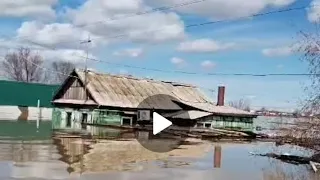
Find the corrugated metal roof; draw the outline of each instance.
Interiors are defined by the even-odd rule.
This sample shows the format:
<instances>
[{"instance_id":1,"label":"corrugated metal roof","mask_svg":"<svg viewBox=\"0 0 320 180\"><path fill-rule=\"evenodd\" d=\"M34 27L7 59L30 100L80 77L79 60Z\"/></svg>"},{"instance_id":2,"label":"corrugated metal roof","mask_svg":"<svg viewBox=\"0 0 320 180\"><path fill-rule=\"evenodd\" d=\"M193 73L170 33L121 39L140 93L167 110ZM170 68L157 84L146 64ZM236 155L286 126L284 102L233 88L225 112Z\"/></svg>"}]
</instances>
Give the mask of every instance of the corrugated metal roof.
<instances>
[{"instance_id":1,"label":"corrugated metal roof","mask_svg":"<svg viewBox=\"0 0 320 180\"><path fill-rule=\"evenodd\" d=\"M161 81L157 81L149 79L141 79L132 77L103 74L93 72L89 72L87 77L88 81L87 88L90 92L94 100L101 106L106 106L128 108L137 108L140 103L147 98L153 96L154 98L149 98L144 108L149 108L169 110L182 110L182 108L172 101L169 97L170 96L175 98L179 102L204 111L220 114L239 115L247 115L251 116L254 114L241 110L226 106L217 106L206 97L196 86L185 84ZM75 71L81 80L84 82L85 73L77 68ZM160 94L169 95L169 96L154 96Z\"/></svg>"},{"instance_id":2,"label":"corrugated metal roof","mask_svg":"<svg viewBox=\"0 0 320 180\"><path fill-rule=\"evenodd\" d=\"M0 80L0 105L24 106L33 107L37 107L37 102L39 98L40 102L40 106L43 107L52 107L51 102L51 100L53 96L56 92L60 86L61 85L51 85L35 83L31 83L12 81Z\"/></svg>"}]
</instances>

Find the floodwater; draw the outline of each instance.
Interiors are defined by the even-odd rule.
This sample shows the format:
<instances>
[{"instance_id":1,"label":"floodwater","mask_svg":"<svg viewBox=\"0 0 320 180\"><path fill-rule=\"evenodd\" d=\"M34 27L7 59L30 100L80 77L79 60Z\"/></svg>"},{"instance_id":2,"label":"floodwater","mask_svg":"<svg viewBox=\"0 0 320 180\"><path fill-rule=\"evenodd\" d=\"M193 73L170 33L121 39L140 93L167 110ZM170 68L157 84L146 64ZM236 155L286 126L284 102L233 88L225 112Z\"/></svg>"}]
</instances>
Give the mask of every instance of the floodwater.
<instances>
[{"instance_id":1,"label":"floodwater","mask_svg":"<svg viewBox=\"0 0 320 180\"><path fill-rule=\"evenodd\" d=\"M255 180L310 179L314 179L314 174L308 165L293 165L265 157L254 156L249 153L266 153L270 152L295 154L302 155L309 155L312 153L297 148L287 147L278 148L271 143L254 142L250 143L221 143L207 142L196 140L190 140L191 143L183 145L179 148L167 153L154 153L145 149L134 140L128 137L120 139L117 137L122 133L117 130L94 128L94 134L93 138L56 137L51 137L51 126L50 122L42 122L38 131L35 122L18 122L0 121L0 180L29 179L57 180L82 179L99 180L106 179L129 180L158 180L163 179L186 180L202 179L229 180Z\"/></svg>"}]
</instances>

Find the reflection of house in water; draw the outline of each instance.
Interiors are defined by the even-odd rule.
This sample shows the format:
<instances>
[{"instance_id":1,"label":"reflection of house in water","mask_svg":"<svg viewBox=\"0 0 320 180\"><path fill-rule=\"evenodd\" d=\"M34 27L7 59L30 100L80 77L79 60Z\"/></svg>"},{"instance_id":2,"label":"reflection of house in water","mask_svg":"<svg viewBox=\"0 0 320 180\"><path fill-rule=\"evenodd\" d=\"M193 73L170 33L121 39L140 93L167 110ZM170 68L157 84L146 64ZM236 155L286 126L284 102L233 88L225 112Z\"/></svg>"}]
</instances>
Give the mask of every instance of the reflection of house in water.
<instances>
[{"instance_id":1,"label":"reflection of house in water","mask_svg":"<svg viewBox=\"0 0 320 180\"><path fill-rule=\"evenodd\" d=\"M10 166L10 171L7 176L14 178L39 178L44 179L48 177L53 178L67 178L68 174L65 169L66 168L63 162L57 161L53 161L55 155L57 157L55 146L49 141L33 141L7 140L5 141L1 141L0 146L0 161L3 162L7 161L12 163Z\"/></svg>"},{"instance_id":2,"label":"reflection of house in water","mask_svg":"<svg viewBox=\"0 0 320 180\"><path fill-rule=\"evenodd\" d=\"M54 138L53 142L56 146L61 157L61 158L58 159L68 164L68 166L67 170L69 173L74 172L74 170L71 166L76 163L83 163L83 159L84 155L88 153L90 149L88 144L84 142L85 140L81 138Z\"/></svg>"},{"instance_id":3,"label":"reflection of house in water","mask_svg":"<svg viewBox=\"0 0 320 180\"><path fill-rule=\"evenodd\" d=\"M165 114L168 119L172 121L174 125L181 126L199 126L205 128L209 127L234 128L252 129L251 128L255 115L245 111L224 105L224 87L219 87L218 99L218 103L214 103L201 92L196 86L174 82L158 81L150 79L142 79L126 76L120 76L96 73L91 71L86 73L83 71L75 69L57 92L53 99L53 104L56 107L53 112L53 127L56 129L88 129L84 124L115 125L134 125L142 119L150 121L152 118L151 112L156 111L161 114ZM149 115L145 116L141 116L146 110ZM145 102L142 108L140 102ZM162 95L161 97L155 97L155 95Z\"/></svg>"},{"instance_id":4,"label":"reflection of house in water","mask_svg":"<svg viewBox=\"0 0 320 180\"><path fill-rule=\"evenodd\" d=\"M214 168L221 168L221 164L222 152L222 147L219 145L218 145L214 147Z\"/></svg>"},{"instance_id":5,"label":"reflection of house in water","mask_svg":"<svg viewBox=\"0 0 320 180\"><path fill-rule=\"evenodd\" d=\"M89 131L93 137L94 138L112 139L117 138L122 138L123 135L125 131L118 129L109 128L94 126L89 126Z\"/></svg>"}]
</instances>

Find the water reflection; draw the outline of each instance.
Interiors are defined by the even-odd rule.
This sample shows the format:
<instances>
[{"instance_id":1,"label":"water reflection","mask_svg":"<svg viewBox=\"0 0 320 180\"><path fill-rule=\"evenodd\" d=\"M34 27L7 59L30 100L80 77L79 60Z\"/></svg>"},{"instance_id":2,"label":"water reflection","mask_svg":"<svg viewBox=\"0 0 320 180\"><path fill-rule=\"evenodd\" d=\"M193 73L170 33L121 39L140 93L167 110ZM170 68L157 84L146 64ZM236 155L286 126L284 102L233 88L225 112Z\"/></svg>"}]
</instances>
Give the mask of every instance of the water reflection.
<instances>
[{"instance_id":1,"label":"water reflection","mask_svg":"<svg viewBox=\"0 0 320 180\"><path fill-rule=\"evenodd\" d=\"M177 149L167 153L154 153L144 148L133 138L134 133L130 131L92 127L91 129L90 136L68 135L62 133L45 139L36 140L37 133L32 135L34 139L4 138L0 138L0 179L18 178L27 179L33 179L37 178L44 179L79 179L81 175L85 179L142 179L160 178L179 179L280 179L290 179L294 176L302 176L306 179L310 179L314 173L309 170L307 166L296 166L283 163L277 160L262 157L250 156L249 152L254 151L262 153L274 151L274 145L270 143L249 143L243 144L221 143L212 143L193 139L189 139ZM289 152L285 146L281 152Z\"/></svg>"},{"instance_id":2,"label":"water reflection","mask_svg":"<svg viewBox=\"0 0 320 180\"><path fill-rule=\"evenodd\" d=\"M214 168L220 168L221 166L221 157L222 159L221 155L222 149L220 145L216 145L214 148Z\"/></svg>"},{"instance_id":3,"label":"water reflection","mask_svg":"<svg viewBox=\"0 0 320 180\"><path fill-rule=\"evenodd\" d=\"M62 161L68 165L67 172L71 173L75 171L72 165L76 163L81 163L80 173L82 173L83 169L83 161L84 155L88 153L90 149L90 141L87 140L83 138L62 138L54 137L53 140L53 144L56 145L56 148L61 156L58 160Z\"/></svg>"},{"instance_id":4,"label":"water reflection","mask_svg":"<svg viewBox=\"0 0 320 180\"><path fill-rule=\"evenodd\" d=\"M16 140L7 140L0 143L0 160L5 168L0 168L0 172L1 176L5 177L20 178L44 178L51 177L51 179L62 179L68 177L68 174L65 170L66 168L63 163L55 160L60 157L56 149L52 143L47 141L40 141L26 140L22 141Z\"/></svg>"}]
</instances>

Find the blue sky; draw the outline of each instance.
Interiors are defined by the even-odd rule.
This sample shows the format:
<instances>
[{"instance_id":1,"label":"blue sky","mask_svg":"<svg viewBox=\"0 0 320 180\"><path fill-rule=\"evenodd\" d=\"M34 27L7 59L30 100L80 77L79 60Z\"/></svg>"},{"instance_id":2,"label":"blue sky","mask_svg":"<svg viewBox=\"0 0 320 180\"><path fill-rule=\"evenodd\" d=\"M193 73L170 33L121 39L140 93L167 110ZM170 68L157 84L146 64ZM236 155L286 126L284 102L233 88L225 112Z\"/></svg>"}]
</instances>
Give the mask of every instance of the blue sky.
<instances>
[{"instance_id":1,"label":"blue sky","mask_svg":"<svg viewBox=\"0 0 320 180\"><path fill-rule=\"evenodd\" d=\"M227 101L243 98L250 100L253 108L267 107L272 108L295 109L306 93L302 90L309 82L308 77L296 76L274 76L262 77L240 76L216 76L200 75L206 73L307 73L307 64L301 60L301 54L292 53L291 48L298 40L298 30L313 31L313 24L320 8L315 6L309 10L305 9L268 15L254 18L239 18L244 16L287 8L307 6L319 0L249 0L245 4L240 0L206 0L170 10L129 17L124 16L164 6L174 6L183 2L193 2L194 0L121 0L117 1L109 0L74 0L70 1L54 0L41 0L29 1L26 0L12 3L0 2L0 19L1 23L0 36L4 43L2 51L2 56L10 49L18 48L20 44L30 46L43 55L48 61L57 60L67 60L82 64L84 59L78 56L85 56L85 47L78 42L84 39L90 34L92 41L90 45L90 57L109 62L105 63L89 62L90 68L103 72L129 74L136 76L191 83L202 87L205 92L215 100L216 92L210 92L206 89L217 89L218 85L225 84ZM175 73L168 73L132 68L118 64L156 69L187 71L199 73L198 75L190 75ZM197 24L209 21L225 20L237 19L233 21L226 21L209 25L186 28L189 24ZM122 34L125 36L118 38L110 38Z\"/></svg>"}]
</instances>

